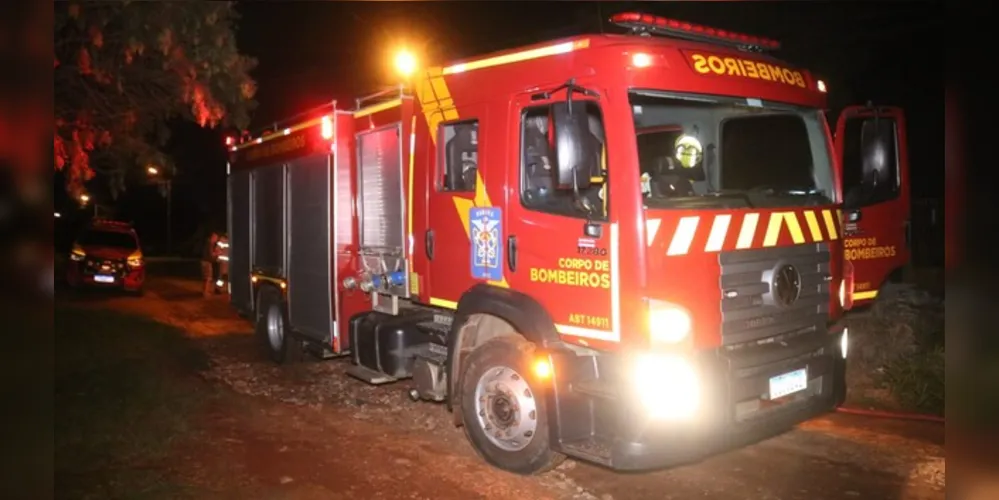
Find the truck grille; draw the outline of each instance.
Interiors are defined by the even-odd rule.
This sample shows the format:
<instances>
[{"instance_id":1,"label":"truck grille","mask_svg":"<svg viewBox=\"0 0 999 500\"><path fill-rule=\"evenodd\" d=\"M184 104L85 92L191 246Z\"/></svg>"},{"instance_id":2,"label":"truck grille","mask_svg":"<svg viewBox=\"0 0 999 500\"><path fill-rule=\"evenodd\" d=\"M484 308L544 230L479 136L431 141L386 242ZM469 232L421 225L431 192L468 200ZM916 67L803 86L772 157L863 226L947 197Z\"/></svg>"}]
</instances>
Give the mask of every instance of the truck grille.
<instances>
[{"instance_id":1,"label":"truck grille","mask_svg":"<svg viewBox=\"0 0 999 500\"><path fill-rule=\"evenodd\" d=\"M722 323L721 334L723 345L733 345L765 339L780 335L790 337L823 329L828 318L830 269L829 265L830 253L826 243L817 243L787 247L723 252L719 254ZM782 293L774 287L775 277L783 272L788 279L796 276L800 287L796 293Z\"/></svg>"}]
</instances>

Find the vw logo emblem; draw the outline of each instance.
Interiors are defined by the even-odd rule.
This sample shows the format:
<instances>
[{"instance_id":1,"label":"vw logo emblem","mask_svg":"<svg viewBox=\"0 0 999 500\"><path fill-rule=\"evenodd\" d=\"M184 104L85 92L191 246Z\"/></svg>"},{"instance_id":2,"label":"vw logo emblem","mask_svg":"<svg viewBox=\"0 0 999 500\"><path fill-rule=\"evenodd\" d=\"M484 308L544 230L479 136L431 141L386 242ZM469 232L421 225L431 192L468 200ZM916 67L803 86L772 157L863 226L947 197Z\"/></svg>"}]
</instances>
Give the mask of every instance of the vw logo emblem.
<instances>
[{"instance_id":1,"label":"vw logo emblem","mask_svg":"<svg viewBox=\"0 0 999 500\"><path fill-rule=\"evenodd\" d=\"M801 289L801 278L799 273L795 267L791 265L785 265L777 269L774 275L772 285L772 294L776 303L786 306L793 304L799 297Z\"/></svg>"}]
</instances>

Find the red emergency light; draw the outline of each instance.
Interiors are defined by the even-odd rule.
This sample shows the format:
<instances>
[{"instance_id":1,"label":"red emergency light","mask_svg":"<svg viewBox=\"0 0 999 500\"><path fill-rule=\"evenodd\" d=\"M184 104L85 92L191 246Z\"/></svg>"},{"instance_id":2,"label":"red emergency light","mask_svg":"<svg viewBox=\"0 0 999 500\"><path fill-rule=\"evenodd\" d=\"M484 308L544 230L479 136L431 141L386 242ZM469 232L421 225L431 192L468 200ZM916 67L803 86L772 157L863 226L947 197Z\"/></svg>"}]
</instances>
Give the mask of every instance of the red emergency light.
<instances>
[{"instance_id":1,"label":"red emergency light","mask_svg":"<svg viewBox=\"0 0 999 500\"><path fill-rule=\"evenodd\" d=\"M757 50L776 50L780 48L780 44L776 40L729 31L658 16L633 12L626 12L613 15L610 19L612 23L629 29L633 32L654 34L714 43L721 43Z\"/></svg>"}]
</instances>

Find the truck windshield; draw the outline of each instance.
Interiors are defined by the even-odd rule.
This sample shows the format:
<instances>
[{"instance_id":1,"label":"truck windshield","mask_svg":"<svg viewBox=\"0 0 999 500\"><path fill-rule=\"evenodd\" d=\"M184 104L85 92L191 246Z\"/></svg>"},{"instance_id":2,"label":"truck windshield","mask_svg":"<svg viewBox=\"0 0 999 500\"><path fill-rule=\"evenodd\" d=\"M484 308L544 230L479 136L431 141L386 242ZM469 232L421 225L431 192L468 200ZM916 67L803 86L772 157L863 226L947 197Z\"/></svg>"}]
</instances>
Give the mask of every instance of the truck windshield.
<instances>
[{"instance_id":1,"label":"truck windshield","mask_svg":"<svg viewBox=\"0 0 999 500\"><path fill-rule=\"evenodd\" d=\"M832 203L836 196L832 166L820 111L744 99L732 99L635 91L630 97L636 133L643 196L646 208L781 207L822 205Z\"/></svg>"}]
</instances>

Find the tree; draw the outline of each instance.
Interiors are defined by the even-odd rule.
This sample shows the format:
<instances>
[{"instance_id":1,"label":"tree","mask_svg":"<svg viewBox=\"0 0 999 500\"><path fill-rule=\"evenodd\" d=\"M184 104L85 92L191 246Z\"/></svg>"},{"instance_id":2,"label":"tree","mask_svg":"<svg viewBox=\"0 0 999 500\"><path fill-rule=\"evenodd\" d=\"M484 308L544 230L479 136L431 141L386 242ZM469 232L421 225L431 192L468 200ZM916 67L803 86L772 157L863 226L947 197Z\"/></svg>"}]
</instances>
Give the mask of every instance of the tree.
<instances>
[{"instance_id":1,"label":"tree","mask_svg":"<svg viewBox=\"0 0 999 500\"><path fill-rule=\"evenodd\" d=\"M65 171L68 191L76 194L96 172L109 176L113 191L123 189L125 174L136 166L143 168L150 163L168 167L170 159L161 151L169 136L168 122L177 119L191 120L203 127L227 126L245 128L255 104L256 84L249 74L257 61L238 52L235 39L235 22L239 19L232 2L76 2L55 3L54 120L55 169Z\"/></svg>"}]
</instances>

